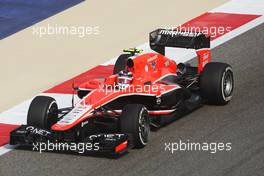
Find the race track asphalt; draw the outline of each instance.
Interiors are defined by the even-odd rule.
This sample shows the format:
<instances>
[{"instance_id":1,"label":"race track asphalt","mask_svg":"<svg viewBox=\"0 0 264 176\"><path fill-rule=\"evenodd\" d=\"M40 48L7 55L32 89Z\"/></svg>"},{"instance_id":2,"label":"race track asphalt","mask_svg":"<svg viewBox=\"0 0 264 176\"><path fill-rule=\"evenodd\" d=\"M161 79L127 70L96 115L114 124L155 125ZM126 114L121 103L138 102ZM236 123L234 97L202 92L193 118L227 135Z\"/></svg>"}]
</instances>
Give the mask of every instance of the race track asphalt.
<instances>
[{"instance_id":1,"label":"race track asphalt","mask_svg":"<svg viewBox=\"0 0 264 176\"><path fill-rule=\"evenodd\" d=\"M20 150L14 150L0 157L0 176L15 175L65 175L69 176L74 175L94 175L98 176L109 175L149 175L153 176L157 175L216 176L220 175L229 176L239 175L240 176L261 176L264 172L264 73L264 61L263 57L264 49L264 24L263 24L243 34L216 48L212 51L212 55L215 60L228 63L232 65L234 71L235 81L235 87L233 99L227 106L205 106L165 127L157 131L151 133L151 140L148 146L140 150L131 150L130 153L118 159L112 159L96 157L65 154L49 153L42 153ZM164 143L173 142L179 142L180 139L184 141L189 140L193 142L232 142L232 151L219 151L214 154L202 151L177 151L172 154L164 150Z\"/></svg>"}]
</instances>

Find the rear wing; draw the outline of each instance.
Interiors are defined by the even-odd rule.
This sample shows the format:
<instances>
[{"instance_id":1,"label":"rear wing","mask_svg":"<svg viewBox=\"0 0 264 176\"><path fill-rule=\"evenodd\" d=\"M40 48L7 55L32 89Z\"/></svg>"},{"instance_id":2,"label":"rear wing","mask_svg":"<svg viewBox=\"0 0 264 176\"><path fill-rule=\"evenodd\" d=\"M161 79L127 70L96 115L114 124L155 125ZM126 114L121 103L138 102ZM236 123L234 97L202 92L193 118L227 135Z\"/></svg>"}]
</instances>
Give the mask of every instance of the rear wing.
<instances>
[{"instance_id":1,"label":"rear wing","mask_svg":"<svg viewBox=\"0 0 264 176\"><path fill-rule=\"evenodd\" d=\"M203 33L196 33L192 32L175 30L165 29L158 29L154 31L153 31L149 34L149 38L150 48L155 51L161 54L165 55L165 47L175 47L184 48L195 49L210 48L210 37L206 37Z\"/></svg>"},{"instance_id":2,"label":"rear wing","mask_svg":"<svg viewBox=\"0 0 264 176\"><path fill-rule=\"evenodd\" d=\"M210 36L207 37L205 34L185 31L180 31L176 29L175 30L167 29L158 29L154 31L152 31L149 35L149 40L150 48L155 51L163 55L165 55L165 47L174 47L191 49L195 49L198 57L199 62L198 65L198 69L199 73L203 69L204 65L210 61Z\"/></svg>"}]
</instances>

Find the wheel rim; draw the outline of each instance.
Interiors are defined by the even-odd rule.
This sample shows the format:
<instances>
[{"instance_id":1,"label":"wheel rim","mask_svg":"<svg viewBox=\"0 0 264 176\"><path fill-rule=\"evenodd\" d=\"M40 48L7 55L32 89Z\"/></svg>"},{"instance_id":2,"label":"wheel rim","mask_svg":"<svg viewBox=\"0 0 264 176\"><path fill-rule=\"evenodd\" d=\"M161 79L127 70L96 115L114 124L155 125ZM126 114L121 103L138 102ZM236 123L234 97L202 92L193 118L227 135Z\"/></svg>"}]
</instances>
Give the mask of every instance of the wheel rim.
<instances>
[{"instance_id":1,"label":"wheel rim","mask_svg":"<svg viewBox=\"0 0 264 176\"><path fill-rule=\"evenodd\" d=\"M147 145L146 144L148 140L149 130L149 124L147 118L148 120L147 115L147 114L143 112L142 111L139 119L139 136L141 141L143 145Z\"/></svg>"},{"instance_id":2,"label":"wheel rim","mask_svg":"<svg viewBox=\"0 0 264 176\"><path fill-rule=\"evenodd\" d=\"M225 73L223 84L223 88L224 96L227 97L231 96L233 88L233 77L231 72L229 71Z\"/></svg>"}]
</instances>

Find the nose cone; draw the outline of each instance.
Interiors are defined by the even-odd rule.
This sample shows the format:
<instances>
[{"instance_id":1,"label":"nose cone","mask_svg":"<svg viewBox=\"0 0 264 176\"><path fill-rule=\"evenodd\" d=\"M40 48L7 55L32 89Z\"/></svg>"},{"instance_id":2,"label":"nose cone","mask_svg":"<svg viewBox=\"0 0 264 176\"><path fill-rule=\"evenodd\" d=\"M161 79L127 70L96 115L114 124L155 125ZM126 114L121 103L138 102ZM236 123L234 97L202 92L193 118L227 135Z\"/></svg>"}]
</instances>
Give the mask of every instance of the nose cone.
<instances>
[{"instance_id":1,"label":"nose cone","mask_svg":"<svg viewBox=\"0 0 264 176\"><path fill-rule=\"evenodd\" d=\"M73 127L79 123L83 120L92 115L91 110L92 112L92 106L84 106L80 104L75 107L67 114L55 124L51 127L52 130L59 131L64 131L69 129Z\"/></svg>"}]
</instances>

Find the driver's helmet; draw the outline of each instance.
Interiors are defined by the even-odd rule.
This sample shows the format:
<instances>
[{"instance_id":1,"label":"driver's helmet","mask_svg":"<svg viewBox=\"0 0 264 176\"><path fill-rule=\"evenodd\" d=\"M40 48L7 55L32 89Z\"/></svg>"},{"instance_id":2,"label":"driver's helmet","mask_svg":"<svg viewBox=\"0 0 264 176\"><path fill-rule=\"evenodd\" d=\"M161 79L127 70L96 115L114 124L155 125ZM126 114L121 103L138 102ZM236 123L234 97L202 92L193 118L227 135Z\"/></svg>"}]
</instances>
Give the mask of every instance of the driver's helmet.
<instances>
[{"instance_id":1,"label":"driver's helmet","mask_svg":"<svg viewBox=\"0 0 264 176\"><path fill-rule=\"evenodd\" d=\"M121 88L125 88L131 84L133 79L133 77L132 72L127 71L123 70L119 72L117 78L117 83L120 89Z\"/></svg>"}]
</instances>

